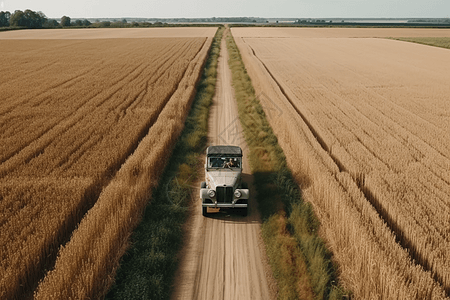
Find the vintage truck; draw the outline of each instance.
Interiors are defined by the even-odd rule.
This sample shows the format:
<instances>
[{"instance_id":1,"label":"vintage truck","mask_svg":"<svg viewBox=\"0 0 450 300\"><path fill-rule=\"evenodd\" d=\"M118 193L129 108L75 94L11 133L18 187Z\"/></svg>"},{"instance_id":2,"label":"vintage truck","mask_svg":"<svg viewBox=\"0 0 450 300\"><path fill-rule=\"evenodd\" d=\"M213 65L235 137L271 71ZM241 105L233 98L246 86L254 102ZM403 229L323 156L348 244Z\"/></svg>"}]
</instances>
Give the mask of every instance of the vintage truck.
<instances>
[{"instance_id":1,"label":"vintage truck","mask_svg":"<svg viewBox=\"0 0 450 300\"><path fill-rule=\"evenodd\" d=\"M202 203L202 213L204 217L208 215L207 207L212 208L233 209L246 217L248 209L249 190L247 184L242 181L242 149L237 146L230 146L220 145L218 146L212 146L208 147L206 153L205 176L205 181L201 183L200 196Z\"/></svg>"}]
</instances>

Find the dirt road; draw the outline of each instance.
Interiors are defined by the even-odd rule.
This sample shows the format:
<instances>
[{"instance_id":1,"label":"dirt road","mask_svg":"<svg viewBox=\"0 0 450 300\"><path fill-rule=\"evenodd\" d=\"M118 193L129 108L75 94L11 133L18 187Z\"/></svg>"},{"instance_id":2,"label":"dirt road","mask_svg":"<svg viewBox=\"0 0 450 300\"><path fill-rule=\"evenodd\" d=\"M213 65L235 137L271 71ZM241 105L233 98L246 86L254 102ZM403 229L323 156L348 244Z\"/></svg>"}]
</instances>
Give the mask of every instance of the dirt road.
<instances>
[{"instance_id":1,"label":"dirt road","mask_svg":"<svg viewBox=\"0 0 450 300\"><path fill-rule=\"evenodd\" d=\"M187 225L187 236L179 267L176 276L174 290L171 299L206 299L210 300L219 299L276 299L276 288L265 253L260 231L261 223L256 201L253 196L249 202L249 209L247 217L225 212L212 213L207 217L203 217L201 213L201 203L199 199L195 202L192 213ZM220 144L237 145L244 149L244 160L243 164L244 180L248 183L253 195L252 178L247 158L248 150L243 137L238 117L237 107L231 82L231 72L228 66L228 54L224 38L221 45L221 53L218 64L218 79L214 103L210 113L209 126L209 144L215 145ZM224 37L229 32L227 28Z\"/></svg>"}]
</instances>

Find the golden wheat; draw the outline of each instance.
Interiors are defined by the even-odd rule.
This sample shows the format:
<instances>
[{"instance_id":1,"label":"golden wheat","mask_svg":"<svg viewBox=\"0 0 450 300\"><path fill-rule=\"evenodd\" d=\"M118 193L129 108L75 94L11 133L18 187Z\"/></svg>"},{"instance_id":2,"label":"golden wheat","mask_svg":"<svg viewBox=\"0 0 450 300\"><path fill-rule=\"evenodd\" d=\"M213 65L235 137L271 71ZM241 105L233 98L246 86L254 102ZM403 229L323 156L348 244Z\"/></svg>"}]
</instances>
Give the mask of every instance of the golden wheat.
<instances>
[{"instance_id":1,"label":"golden wheat","mask_svg":"<svg viewBox=\"0 0 450 300\"><path fill-rule=\"evenodd\" d=\"M134 153L130 156L112 181L104 190L94 206L83 219L70 241L59 253L55 269L49 273L39 287L35 299L63 298L72 299L97 298L104 295L112 282L114 273L120 258L126 249L129 235L138 222L144 207L151 197L151 191L155 187L167 161L170 156L171 150L183 127L194 93L196 85L212 40L208 39L201 50L191 61L179 86L159 116L157 121L151 128Z\"/></svg>"},{"instance_id":2,"label":"golden wheat","mask_svg":"<svg viewBox=\"0 0 450 300\"><path fill-rule=\"evenodd\" d=\"M280 39L251 38L258 36L258 31L232 29L240 38L236 40L257 91L265 93L265 112L281 111L281 116L269 119L285 152L294 174L304 187L305 198L313 204L322 224L323 234L331 246L340 265L343 281L360 298L403 299L444 299L450 291L449 262L450 253L448 230L449 212L448 195L450 191L450 142L445 134L448 124L446 97L450 91L445 79L450 75L445 67L450 61L448 50L378 39L361 39L345 38L338 28L334 37L317 39L313 37ZM299 34L287 31L290 37L306 34L299 29ZM402 35L416 32L405 30ZM331 35L332 30L322 32Z\"/></svg>"},{"instance_id":3,"label":"golden wheat","mask_svg":"<svg viewBox=\"0 0 450 300\"><path fill-rule=\"evenodd\" d=\"M84 264L71 255L73 273L71 277L80 276L91 281L77 287L89 295L108 288L107 282L115 268L128 236L138 219L143 206L148 200L148 191L165 165L166 158L181 129L212 38L153 38L149 39L52 40L2 40L0 48L3 53L0 62L7 70L0 84L2 92L0 104L0 217L0 242L2 246L0 256L0 298L11 299L18 298L34 289L39 279L54 261L60 244L69 238L72 231L88 209L94 205L85 217L72 239L84 234L89 240L79 257L87 259L91 253L97 255ZM98 202L97 197L119 168L126 169L132 159L126 159L133 153L140 158L127 172L123 171L104 190ZM93 261L100 263L103 269L99 276L90 276L94 269L86 267ZM91 219L97 210L103 207L108 202L99 222ZM53 287L63 289L71 289L63 281ZM63 258L59 258L56 269L53 273L57 274ZM63 250L71 249L72 240ZM151 162L141 165L151 155Z\"/></svg>"}]
</instances>

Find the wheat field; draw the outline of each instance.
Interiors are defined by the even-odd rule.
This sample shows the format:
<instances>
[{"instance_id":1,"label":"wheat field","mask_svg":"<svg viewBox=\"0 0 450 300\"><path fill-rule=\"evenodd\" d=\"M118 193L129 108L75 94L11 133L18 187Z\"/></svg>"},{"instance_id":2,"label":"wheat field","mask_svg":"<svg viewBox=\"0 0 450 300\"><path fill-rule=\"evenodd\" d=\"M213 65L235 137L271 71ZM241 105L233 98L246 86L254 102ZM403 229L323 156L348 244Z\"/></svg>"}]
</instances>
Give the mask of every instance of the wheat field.
<instances>
[{"instance_id":1,"label":"wheat field","mask_svg":"<svg viewBox=\"0 0 450 300\"><path fill-rule=\"evenodd\" d=\"M122 38L133 32L108 32L108 36L94 37L78 33L70 40L51 35L46 31L24 31L0 36L1 93L0 102L0 299L17 299L32 295L40 280L44 278L34 296L40 299L59 299L95 297L106 293L131 230L136 226L143 208L147 202L184 123L207 54L216 28L190 28L190 34L184 28L177 34L175 30L165 38L166 29L143 38L141 30L136 38Z\"/></svg>"},{"instance_id":2,"label":"wheat field","mask_svg":"<svg viewBox=\"0 0 450 300\"><path fill-rule=\"evenodd\" d=\"M234 28L233 32L250 76L271 124L287 157L290 167L303 189L304 198L312 203L322 224L321 234L330 246L340 267L342 281L358 299L443 299L450 297L450 237L448 229L450 222L450 140L447 133L450 125L450 107L448 103L450 50L380 38L382 37L450 36L449 30L405 29L266 29Z\"/></svg>"}]
</instances>

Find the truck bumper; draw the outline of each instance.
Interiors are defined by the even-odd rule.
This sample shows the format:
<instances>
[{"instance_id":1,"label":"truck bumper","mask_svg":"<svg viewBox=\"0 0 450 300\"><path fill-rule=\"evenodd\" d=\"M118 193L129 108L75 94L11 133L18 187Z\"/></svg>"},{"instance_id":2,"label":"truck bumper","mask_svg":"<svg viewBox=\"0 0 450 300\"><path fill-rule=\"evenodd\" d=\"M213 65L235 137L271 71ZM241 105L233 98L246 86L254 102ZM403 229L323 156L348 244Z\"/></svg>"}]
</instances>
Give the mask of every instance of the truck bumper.
<instances>
[{"instance_id":1,"label":"truck bumper","mask_svg":"<svg viewBox=\"0 0 450 300\"><path fill-rule=\"evenodd\" d=\"M212 203L202 203L202 207L217 208L247 208L248 206L248 204L241 204L223 203L216 203L218 204Z\"/></svg>"}]
</instances>

